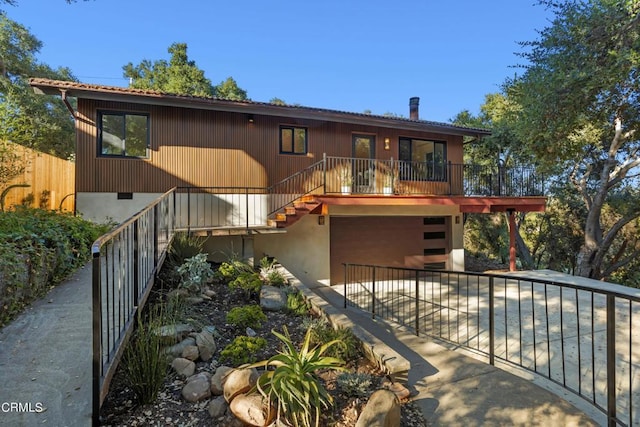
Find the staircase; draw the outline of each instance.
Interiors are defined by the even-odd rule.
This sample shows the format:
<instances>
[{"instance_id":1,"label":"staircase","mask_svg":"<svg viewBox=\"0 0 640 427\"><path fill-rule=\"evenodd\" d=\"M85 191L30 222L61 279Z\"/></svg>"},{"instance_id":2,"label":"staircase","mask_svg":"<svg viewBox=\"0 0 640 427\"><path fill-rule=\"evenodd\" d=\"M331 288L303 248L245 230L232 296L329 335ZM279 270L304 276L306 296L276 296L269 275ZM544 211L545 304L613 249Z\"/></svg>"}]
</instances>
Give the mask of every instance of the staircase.
<instances>
[{"instance_id":1,"label":"staircase","mask_svg":"<svg viewBox=\"0 0 640 427\"><path fill-rule=\"evenodd\" d=\"M268 225L277 228L285 228L293 224L308 214L318 214L322 212L322 203L318 202L312 195L307 195L302 197L298 200L287 206L281 211L276 213L273 219L268 220Z\"/></svg>"}]
</instances>

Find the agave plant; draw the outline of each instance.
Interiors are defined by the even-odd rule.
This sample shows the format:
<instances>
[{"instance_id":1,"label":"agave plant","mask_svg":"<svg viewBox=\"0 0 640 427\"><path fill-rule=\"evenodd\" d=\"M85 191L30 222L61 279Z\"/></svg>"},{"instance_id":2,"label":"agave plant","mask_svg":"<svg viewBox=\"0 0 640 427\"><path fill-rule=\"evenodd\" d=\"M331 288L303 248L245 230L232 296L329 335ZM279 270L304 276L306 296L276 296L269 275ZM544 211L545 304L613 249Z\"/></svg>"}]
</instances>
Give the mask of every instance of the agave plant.
<instances>
[{"instance_id":1,"label":"agave plant","mask_svg":"<svg viewBox=\"0 0 640 427\"><path fill-rule=\"evenodd\" d=\"M272 329L273 334L284 343L284 347L280 352L267 360L253 364L249 367L265 367L264 373L259 377L256 387L259 392L267 399L269 407L277 407L277 420L284 419L295 427L304 427L319 426L321 412L323 408L327 409L333 405L333 400L316 375L316 371L323 369L334 369L344 371L344 362L336 358L323 356L327 349L339 341L336 340L311 348L311 334L309 329L306 334L303 344L299 352L295 347L285 326L283 335Z\"/></svg>"}]
</instances>

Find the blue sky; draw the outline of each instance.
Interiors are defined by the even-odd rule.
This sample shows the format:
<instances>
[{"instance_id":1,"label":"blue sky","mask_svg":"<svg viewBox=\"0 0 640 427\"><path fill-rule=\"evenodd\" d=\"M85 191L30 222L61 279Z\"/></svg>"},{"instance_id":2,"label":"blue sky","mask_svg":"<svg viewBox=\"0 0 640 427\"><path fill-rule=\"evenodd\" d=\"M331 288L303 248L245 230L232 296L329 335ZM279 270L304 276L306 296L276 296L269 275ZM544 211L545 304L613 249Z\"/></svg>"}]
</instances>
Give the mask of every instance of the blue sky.
<instances>
[{"instance_id":1,"label":"blue sky","mask_svg":"<svg viewBox=\"0 0 640 427\"><path fill-rule=\"evenodd\" d=\"M187 42L189 56L215 85L231 75L254 101L268 101L274 97L307 106L355 112L370 110L375 114L394 113L408 116L408 99L413 96L419 96L421 119L447 122L465 108L476 114L486 94L496 92L504 80L519 71L512 67L524 61L514 53L522 51L517 42L536 39L537 31L549 25L550 14L533 0L396 0L392 1L328 0L217 1L193 0L92 0L69 5L63 0L18 0L17 7L4 6L7 16L27 27L44 45L38 59L53 67L68 66L82 82L126 86L128 82L122 76L122 66L130 62L137 64L142 60L170 59L166 49L174 42Z\"/></svg>"}]
</instances>

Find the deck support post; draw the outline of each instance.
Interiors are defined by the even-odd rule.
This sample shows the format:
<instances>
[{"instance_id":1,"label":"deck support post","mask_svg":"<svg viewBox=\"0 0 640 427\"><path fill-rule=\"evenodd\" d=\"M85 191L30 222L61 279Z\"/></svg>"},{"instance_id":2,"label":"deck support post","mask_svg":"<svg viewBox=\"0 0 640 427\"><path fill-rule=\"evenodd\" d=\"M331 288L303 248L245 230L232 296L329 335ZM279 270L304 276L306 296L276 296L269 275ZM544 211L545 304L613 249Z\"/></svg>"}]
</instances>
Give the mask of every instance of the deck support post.
<instances>
[{"instance_id":1,"label":"deck support post","mask_svg":"<svg viewBox=\"0 0 640 427\"><path fill-rule=\"evenodd\" d=\"M514 208L507 209L507 213L509 225L509 271L516 271L516 237L515 210Z\"/></svg>"}]
</instances>

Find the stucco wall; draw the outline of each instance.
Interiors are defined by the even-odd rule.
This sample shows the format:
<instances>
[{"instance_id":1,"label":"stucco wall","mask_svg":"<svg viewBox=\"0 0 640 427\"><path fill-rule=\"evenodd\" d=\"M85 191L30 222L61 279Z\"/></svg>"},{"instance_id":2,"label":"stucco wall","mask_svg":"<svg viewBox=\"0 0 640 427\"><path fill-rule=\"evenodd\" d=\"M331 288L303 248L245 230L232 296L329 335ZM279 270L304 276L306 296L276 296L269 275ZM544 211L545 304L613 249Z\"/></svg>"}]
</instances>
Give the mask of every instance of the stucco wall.
<instances>
[{"instance_id":1,"label":"stucco wall","mask_svg":"<svg viewBox=\"0 0 640 427\"><path fill-rule=\"evenodd\" d=\"M134 193L132 199L128 200L118 200L117 193L78 193L76 196L76 211L81 214L84 219L100 223L109 222L113 222L120 223L134 215L162 195L161 193Z\"/></svg>"}]
</instances>

